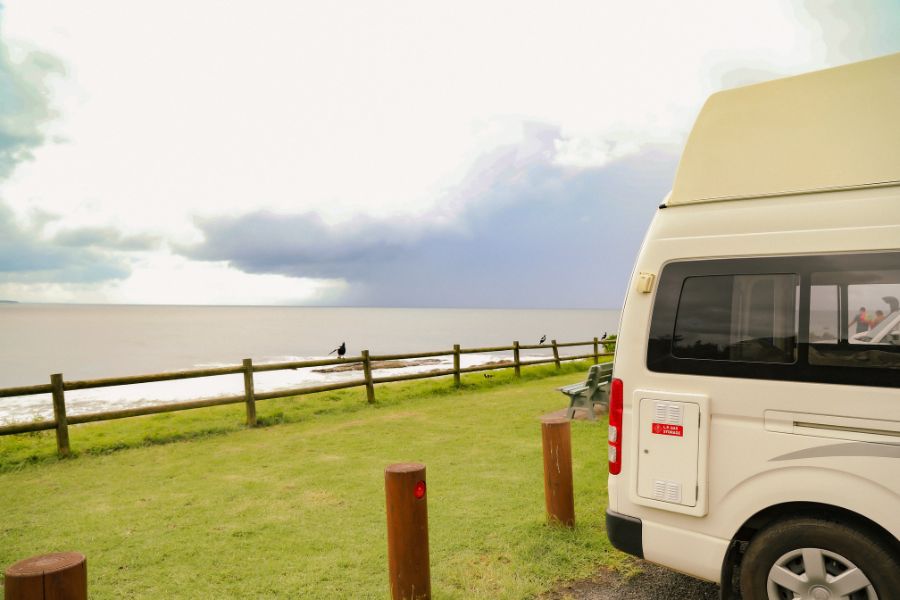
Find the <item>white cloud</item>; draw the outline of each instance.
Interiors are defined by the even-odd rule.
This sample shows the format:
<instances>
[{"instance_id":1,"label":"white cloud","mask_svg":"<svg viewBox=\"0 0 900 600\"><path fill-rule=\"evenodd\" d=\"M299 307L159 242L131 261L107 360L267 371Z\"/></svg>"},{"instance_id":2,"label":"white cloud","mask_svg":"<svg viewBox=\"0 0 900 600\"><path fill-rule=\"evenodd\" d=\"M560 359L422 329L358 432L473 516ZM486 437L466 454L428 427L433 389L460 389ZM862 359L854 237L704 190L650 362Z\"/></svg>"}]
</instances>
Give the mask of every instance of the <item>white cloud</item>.
<instances>
[{"instance_id":1,"label":"white cloud","mask_svg":"<svg viewBox=\"0 0 900 600\"><path fill-rule=\"evenodd\" d=\"M186 215L248 212L264 208L286 211L315 210L332 222L356 214L424 214L441 202L441 191L497 138L479 134L478 124L511 117L560 124L567 139L563 147L639 144L683 135L710 85L699 77L708 62L747 55L791 56L789 63L807 64L810 58L797 48L798 31L780 2L762 2L738 8L706 3L464 3L373 2L345 4L268 3L264 9L210 2L100 2L66 3L34 0L8 7L4 25L10 39L26 39L60 55L68 67L68 82L57 87L65 144L44 147L7 187L6 196L14 206L35 205L66 213L73 225L106 224L122 229L154 229L186 242L194 232ZM608 139L627 131L628 139Z\"/></svg>"},{"instance_id":2,"label":"white cloud","mask_svg":"<svg viewBox=\"0 0 900 600\"><path fill-rule=\"evenodd\" d=\"M0 299L15 299L22 302L70 302L87 303L248 305L277 304L292 305L313 303L326 304L340 296L346 286L342 281L290 277L272 274L249 274L232 269L224 262L192 262L183 257L167 254L146 254L134 260L131 276L127 279L106 282L96 285L60 283L28 283L16 282L0 283Z\"/></svg>"},{"instance_id":3,"label":"white cloud","mask_svg":"<svg viewBox=\"0 0 900 600\"><path fill-rule=\"evenodd\" d=\"M452 192L481 156L500 146L520 144L524 138L522 123L534 121L559 127L555 164L574 169L594 168L635 152L647 144L681 144L703 99L722 85L722 72L751 68L790 74L822 67L833 58L803 8L778 0L739 4L698 1L597 2L590 0L550 3L530 1L428 3L390 0L332 3L269 2L255 5L201 1L86 0L78 3L32 0L3 6L3 36L20 58L36 47L60 58L67 75L51 82L54 109L61 115L46 133L64 141L43 146L1 186L2 199L21 217L36 209L60 214L64 228L112 228L125 236L153 235L181 245L202 241L193 216L218 217L269 211L282 214L315 213L331 225L359 215L452 222L467 198ZM160 299L148 273L181 268L160 257L157 266L138 269L118 290L97 291L102 297ZM264 285L273 300L304 295L283 281ZM185 282L185 290L170 289L165 298L220 298Z\"/></svg>"},{"instance_id":4,"label":"white cloud","mask_svg":"<svg viewBox=\"0 0 900 600\"><path fill-rule=\"evenodd\" d=\"M609 138L576 137L571 139L555 139L555 149L554 164L566 167L583 168L601 167L613 160L633 154L639 151L641 147L636 140L626 140L614 141Z\"/></svg>"}]
</instances>

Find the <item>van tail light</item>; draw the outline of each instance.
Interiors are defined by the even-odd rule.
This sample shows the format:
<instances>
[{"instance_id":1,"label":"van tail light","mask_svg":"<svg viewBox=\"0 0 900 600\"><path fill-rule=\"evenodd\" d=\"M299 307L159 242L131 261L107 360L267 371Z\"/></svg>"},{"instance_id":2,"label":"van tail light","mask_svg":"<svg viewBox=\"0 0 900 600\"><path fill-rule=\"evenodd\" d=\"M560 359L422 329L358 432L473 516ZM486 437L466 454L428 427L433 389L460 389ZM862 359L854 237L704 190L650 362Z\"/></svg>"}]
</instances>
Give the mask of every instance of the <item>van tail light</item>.
<instances>
[{"instance_id":1,"label":"van tail light","mask_svg":"<svg viewBox=\"0 0 900 600\"><path fill-rule=\"evenodd\" d=\"M609 473L613 475L617 475L621 472L622 460L622 440L623 402L623 383L621 379L616 378L611 380L610 393L608 437L608 449Z\"/></svg>"}]
</instances>

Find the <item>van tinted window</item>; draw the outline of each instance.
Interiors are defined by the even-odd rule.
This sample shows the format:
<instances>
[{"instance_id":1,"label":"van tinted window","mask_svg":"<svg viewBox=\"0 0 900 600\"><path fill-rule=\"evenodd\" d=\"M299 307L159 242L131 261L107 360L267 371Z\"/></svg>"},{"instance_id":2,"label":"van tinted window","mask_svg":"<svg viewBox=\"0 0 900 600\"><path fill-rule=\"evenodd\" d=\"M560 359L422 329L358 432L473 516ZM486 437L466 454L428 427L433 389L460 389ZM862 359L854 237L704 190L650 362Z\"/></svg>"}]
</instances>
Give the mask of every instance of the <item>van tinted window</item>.
<instances>
[{"instance_id":1,"label":"van tinted window","mask_svg":"<svg viewBox=\"0 0 900 600\"><path fill-rule=\"evenodd\" d=\"M900 252L821 255L670 262L661 272L653 310L647 359L648 368L654 371L704 375L900 387Z\"/></svg>"},{"instance_id":2,"label":"van tinted window","mask_svg":"<svg viewBox=\"0 0 900 600\"><path fill-rule=\"evenodd\" d=\"M813 365L900 369L900 270L876 270L813 272L811 276L812 293L811 300L809 342L809 363ZM827 324L836 324L835 335L825 334L831 331ZM825 292L816 297L816 290ZM842 319L846 326L840 325Z\"/></svg>"},{"instance_id":3,"label":"van tinted window","mask_svg":"<svg viewBox=\"0 0 900 600\"><path fill-rule=\"evenodd\" d=\"M796 358L795 304L797 281L796 275L774 274L732 275L685 278L677 310L672 349L673 355L681 358L776 363L793 363Z\"/></svg>"}]
</instances>

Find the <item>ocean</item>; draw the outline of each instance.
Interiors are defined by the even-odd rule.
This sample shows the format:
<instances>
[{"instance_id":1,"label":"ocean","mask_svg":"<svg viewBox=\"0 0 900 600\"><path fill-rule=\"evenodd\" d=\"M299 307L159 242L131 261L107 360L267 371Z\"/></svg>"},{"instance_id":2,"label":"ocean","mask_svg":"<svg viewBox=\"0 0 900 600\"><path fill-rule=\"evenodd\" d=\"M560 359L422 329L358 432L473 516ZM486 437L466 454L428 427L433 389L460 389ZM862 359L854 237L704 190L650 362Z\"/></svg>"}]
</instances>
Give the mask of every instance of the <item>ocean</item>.
<instances>
[{"instance_id":1,"label":"ocean","mask_svg":"<svg viewBox=\"0 0 900 600\"><path fill-rule=\"evenodd\" d=\"M620 310L436 309L98 305L0 304L0 388L48 383L51 373L62 373L66 380L101 378L240 364L243 358L252 358L255 364L323 358L345 341L348 355L358 355L363 348L375 355L451 349L454 343L464 347L509 346L515 339L524 344L536 344L542 335L561 341L586 341L616 331ZM66 392L67 412L75 414L214 396L243 393L241 375L223 376ZM255 374L257 392L357 378L359 373L302 369ZM49 394L23 397L0 398L0 422L15 422L53 416ZM430 362L377 371L379 376L452 367L452 357L446 356L437 364ZM510 353L462 355L462 367L509 357ZM522 351L523 358L548 356L548 351ZM565 349L571 354L589 352L586 347Z\"/></svg>"}]
</instances>

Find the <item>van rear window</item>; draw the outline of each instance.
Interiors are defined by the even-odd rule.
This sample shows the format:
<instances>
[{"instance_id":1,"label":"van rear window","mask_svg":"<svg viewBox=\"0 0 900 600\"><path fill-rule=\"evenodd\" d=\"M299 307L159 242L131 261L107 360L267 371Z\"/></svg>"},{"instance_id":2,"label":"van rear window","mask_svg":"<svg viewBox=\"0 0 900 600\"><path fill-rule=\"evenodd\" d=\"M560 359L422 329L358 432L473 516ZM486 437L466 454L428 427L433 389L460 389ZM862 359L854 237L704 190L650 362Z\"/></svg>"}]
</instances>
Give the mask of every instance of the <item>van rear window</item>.
<instances>
[{"instance_id":1,"label":"van rear window","mask_svg":"<svg viewBox=\"0 0 900 600\"><path fill-rule=\"evenodd\" d=\"M653 309L647 358L648 368L653 371L718 376L900 387L900 252L682 261L667 264L661 272Z\"/></svg>"}]
</instances>

